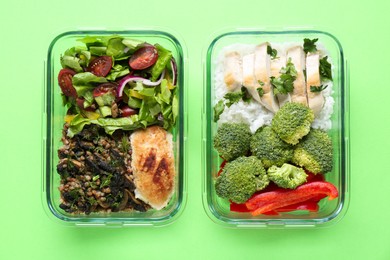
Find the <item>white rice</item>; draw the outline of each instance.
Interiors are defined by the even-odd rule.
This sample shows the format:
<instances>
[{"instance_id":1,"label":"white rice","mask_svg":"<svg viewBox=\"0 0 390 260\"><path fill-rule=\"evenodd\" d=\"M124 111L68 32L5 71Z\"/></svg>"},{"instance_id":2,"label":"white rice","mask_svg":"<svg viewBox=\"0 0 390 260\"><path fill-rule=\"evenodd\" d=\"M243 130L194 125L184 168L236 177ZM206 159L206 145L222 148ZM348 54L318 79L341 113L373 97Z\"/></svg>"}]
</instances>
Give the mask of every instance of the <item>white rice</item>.
<instances>
[{"instance_id":1,"label":"white rice","mask_svg":"<svg viewBox=\"0 0 390 260\"><path fill-rule=\"evenodd\" d=\"M250 102L245 102L241 100L229 107L225 106L225 108L219 119L218 124L219 125L226 122L245 123L249 125L252 133L253 133L259 128L265 125L270 125L274 115L275 114L265 108L259 103L251 99ZM216 59L215 66L214 94L215 96L214 105L220 100L221 100L228 91L224 79L224 67L223 65L225 54L230 51L237 51L242 56L243 56L254 51L256 45L248 44L234 44L224 47ZM322 91L325 101L323 109L315 118L312 124L312 128L321 129L326 131L332 128L331 116L333 112L334 98L332 97L333 91L333 86L332 82L327 82L324 84L329 86L326 89ZM271 47L279 49L285 49L294 45L298 45L295 43L275 44L271 42ZM317 48L325 55L328 54L322 46L317 44ZM328 60L331 63L330 57Z\"/></svg>"}]
</instances>

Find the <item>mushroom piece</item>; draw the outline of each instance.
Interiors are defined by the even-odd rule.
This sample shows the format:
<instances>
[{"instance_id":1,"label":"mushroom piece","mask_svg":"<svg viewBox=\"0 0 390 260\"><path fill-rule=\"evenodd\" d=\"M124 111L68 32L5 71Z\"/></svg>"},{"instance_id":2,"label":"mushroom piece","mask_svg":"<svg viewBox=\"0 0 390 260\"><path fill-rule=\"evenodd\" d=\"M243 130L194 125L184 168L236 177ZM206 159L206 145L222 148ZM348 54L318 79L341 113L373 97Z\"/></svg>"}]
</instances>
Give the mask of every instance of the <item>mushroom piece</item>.
<instances>
[{"instance_id":1,"label":"mushroom piece","mask_svg":"<svg viewBox=\"0 0 390 260\"><path fill-rule=\"evenodd\" d=\"M118 207L118 210L122 210L126 207L129 197L129 193L130 193L126 188L123 193L123 197Z\"/></svg>"}]
</instances>

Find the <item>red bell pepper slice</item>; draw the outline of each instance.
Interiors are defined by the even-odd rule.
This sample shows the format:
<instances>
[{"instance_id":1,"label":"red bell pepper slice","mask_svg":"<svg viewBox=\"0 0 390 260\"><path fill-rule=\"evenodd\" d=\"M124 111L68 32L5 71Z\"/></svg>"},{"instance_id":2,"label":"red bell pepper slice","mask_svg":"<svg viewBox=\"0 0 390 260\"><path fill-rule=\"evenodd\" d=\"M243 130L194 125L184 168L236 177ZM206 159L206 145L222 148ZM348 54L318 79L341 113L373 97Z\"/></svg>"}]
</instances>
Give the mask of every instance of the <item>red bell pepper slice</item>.
<instances>
[{"instance_id":1,"label":"red bell pepper slice","mask_svg":"<svg viewBox=\"0 0 390 260\"><path fill-rule=\"evenodd\" d=\"M249 199L245 204L254 216L291 205L300 203L309 200L316 198L317 199L319 195L324 195L328 196L330 200L338 197L338 192L336 187L332 184L328 182L322 181L316 181L314 182L306 183L293 190L277 190L258 194Z\"/></svg>"},{"instance_id":2,"label":"red bell pepper slice","mask_svg":"<svg viewBox=\"0 0 390 260\"><path fill-rule=\"evenodd\" d=\"M220 167L219 172L218 170L217 176L221 176L219 175L221 174L223 169L225 166L227 162L225 159L221 164Z\"/></svg>"}]
</instances>

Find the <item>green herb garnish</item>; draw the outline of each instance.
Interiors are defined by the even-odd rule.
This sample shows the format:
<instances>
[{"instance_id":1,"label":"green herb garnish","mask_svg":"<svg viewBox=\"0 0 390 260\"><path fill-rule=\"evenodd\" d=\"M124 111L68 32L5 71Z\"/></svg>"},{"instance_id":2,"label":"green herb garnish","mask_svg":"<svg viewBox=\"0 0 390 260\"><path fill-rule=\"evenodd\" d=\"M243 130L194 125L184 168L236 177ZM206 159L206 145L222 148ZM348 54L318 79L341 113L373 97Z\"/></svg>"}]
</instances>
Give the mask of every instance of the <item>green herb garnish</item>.
<instances>
[{"instance_id":1,"label":"green herb garnish","mask_svg":"<svg viewBox=\"0 0 390 260\"><path fill-rule=\"evenodd\" d=\"M262 97L264 94L264 92L263 88L259 87L258 89L257 87L257 91L260 97Z\"/></svg>"},{"instance_id":2,"label":"green herb garnish","mask_svg":"<svg viewBox=\"0 0 390 260\"><path fill-rule=\"evenodd\" d=\"M223 113L225 105L224 106L224 102L223 100L219 100L219 101L214 107L214 122L217 122L218 121L221 114Z\"/></svg>"},{"instance_id":3,"label":"green herb garnish","mask_svg":"<svg viewBox=\"0 0 390 260\"><path fill-rule=\"evenodd\" d=\"M326 56L321 59L320 60L320 67L319 65L320 75L321 79L324 80L329 79L327 80L332 80L332 76L331 65L328 61L328 56Z\"/></svg>"},{"instance_id":4,"label":"green herb garnish","mask_svg":"<svg viewBox=\"0 0 390 260\"><path fill-rule=\"evenodd\" d=\"M227 107L229 107L233 104L236 103L243 98L243 93L241 92L229 92L224 95L224 98L229 101L226 104Z\"/></svg>"},{"instance_id":5,"label":"green herb garnish","mask_svg":"<svg viewBox=\"0 0 390 260\"><path fill-rule=\"evenodd\" d=\"M311 40L307 38L306 39L305 37L304 42L303 48L305 53L307 54L309 52L315 52L317 51L316 44L315 44L318 40L318 38Z\"/></svg>"},{"instance_id":6,"label":"green herb garnish","mask_svg":"<svg viewBox=\"0 0 390 260\"><path fill-rule=\"evenodd\" d=\"M321 85L319 86L310 86L310 91L313 92L320 92L327 88L328 85L324 86L325 85Z\"/></svg>"},{"instance_id":7,"label":"green herb garnish","mask_svg":"<svg viewBox=\"0 0 390 260\"><path fill-rule=\"evenodd\" d=\"M286 94L293 91L294 87L293 83L296 79L297 76L297 72L293 63L292 62L290 57L287 63L285 68L284 66L280 71L281 75L277 78L273 77L271 77L271 83L274 88L274 94Z\"/></svg>"},{"instance_id":8,"label":"green herb garnish","mask_svg":"<svg viewBox=\"0 0 390 260\"><path fill-rule=\"evenodd\" d=\"M272 48L270 45L267 45L267 55L268 53L271 57L271 59L276 59L277 57L277 50Z\"/></svg>"}]
</instances>

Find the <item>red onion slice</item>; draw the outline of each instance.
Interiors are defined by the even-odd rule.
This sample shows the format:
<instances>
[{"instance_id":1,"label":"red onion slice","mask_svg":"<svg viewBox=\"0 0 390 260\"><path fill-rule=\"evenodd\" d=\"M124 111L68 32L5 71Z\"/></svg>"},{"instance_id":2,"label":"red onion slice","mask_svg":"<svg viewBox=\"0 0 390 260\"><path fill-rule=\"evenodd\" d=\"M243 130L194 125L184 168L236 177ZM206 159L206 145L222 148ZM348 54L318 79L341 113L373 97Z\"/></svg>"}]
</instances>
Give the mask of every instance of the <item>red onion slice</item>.
<instances>
[{"instance_id":1,"label":"red onion slice","mask_svg":"<svg viewBox=\"0 0 390 260\"><path fill-rule=\"evenodd\" d=\"M172 70L172 81L174 86L176 85L177 81L177 66L175 60L172 58L170 62Z\"/></svg>"},{"instance_id":2,"label":"red onion slice","mask_svg":"<svg viewBox=\"0 0 390 260\"><path fill-rule=\"evenodd\" d=\"M124 88L128 82L133 81L142 81L142 85L143 84L147 86L156 86L160 84L165 75L165 69L161 74L159 80L154 82L142 77L131 75L129 75L123 78L119 81L119 85L117 89L117 97L122 97Z\"/></svg>"}]
</instances>

